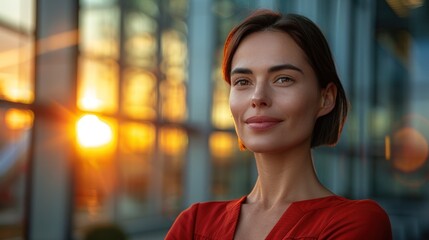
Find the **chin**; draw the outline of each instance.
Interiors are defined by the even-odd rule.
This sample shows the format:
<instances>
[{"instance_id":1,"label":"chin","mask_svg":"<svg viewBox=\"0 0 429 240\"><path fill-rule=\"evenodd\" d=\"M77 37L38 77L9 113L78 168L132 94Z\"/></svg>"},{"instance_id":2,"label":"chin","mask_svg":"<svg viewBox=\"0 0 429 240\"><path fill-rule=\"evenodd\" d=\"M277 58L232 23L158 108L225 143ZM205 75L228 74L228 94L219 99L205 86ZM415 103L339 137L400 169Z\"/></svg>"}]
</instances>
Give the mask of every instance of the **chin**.
<instances>
[{"instance_id":1,"label":"chin","mask_svg":"<svg viewBox=\"0 0 429 240\"><path fill-rule=\"evenodd\" d=\"M286 152L295 149L309 148L310 150L310 140L312 139L297 139L297 141L289 142L282 142L280 145L278 141L264 141L252 142L252 141L245 143L244 144L249 151L256 153L275 153Z\"/></svg>"},{"instance_id":2,"label":"chin","mask_svg":"<svg viewBox=\"0 0 429 240\"><path fill-rule=\"evenodd\" d=\"M256 153L268 153L284 151L285 147L283 146L277 146L264 143L265 144L245 144L246 148L250 151Z\"/></svg>"}]
</instances>

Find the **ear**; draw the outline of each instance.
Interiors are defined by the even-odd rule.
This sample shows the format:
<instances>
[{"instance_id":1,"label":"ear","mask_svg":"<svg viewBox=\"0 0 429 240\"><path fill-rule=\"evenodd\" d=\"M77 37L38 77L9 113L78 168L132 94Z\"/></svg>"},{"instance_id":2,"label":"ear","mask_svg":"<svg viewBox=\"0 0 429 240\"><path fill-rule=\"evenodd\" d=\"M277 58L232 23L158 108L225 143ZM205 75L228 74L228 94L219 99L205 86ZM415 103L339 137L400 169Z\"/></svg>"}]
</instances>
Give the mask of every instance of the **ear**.
<instances>
[{"instance_id":1,"label":"ear","mask_svg":"<svg viewBox=\"0 0 429 240\"><path fill-rule=\"evenodd\" d=\"M337 88L335 84L331 82L323 89L322 88L321 97L321 103L319 111L317 117L320 117L325 115L331 112L335 106L337 94Z\"/></svg>"}]
</instances>

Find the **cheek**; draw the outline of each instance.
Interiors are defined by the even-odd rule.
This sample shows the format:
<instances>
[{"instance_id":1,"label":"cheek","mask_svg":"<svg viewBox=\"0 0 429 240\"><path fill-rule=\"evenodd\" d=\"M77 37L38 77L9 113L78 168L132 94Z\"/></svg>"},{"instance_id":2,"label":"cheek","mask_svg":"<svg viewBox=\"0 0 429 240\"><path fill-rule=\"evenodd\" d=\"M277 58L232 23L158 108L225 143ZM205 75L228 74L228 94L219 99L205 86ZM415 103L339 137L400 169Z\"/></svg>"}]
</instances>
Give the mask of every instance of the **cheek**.
<instances>
[{"instance_id":1,"label":"cheek","mask_svg":"<svg viewBox=\"0 0 429 240\"><path fill-rule=\"evenodd\" d=\"M238 95L236 94L230 94L229 99L229 104L231 113L234 119L235 124L239 123L240 118L243 113L246 109L247 104L246 103L243 99L243 97L236 96Z\"/></svg>"},{"instance_id":2,"label":"cheek","mask_svg":"<svg viewBox=\"0 0 429 240\"><path fill-rule=\"evenodd\" d=\"M239 102L233 97L235 96L230 96L229 100L229 104L230 110L235 122L237 121L238 113L240 108L239 106Z\"/></svg>"},{"instance_id":3,"label":"cheek","mask_svg":"<svg viewBox=\"0 0 429 240\"><path fill-rule=\"evenodd\" d=\"M316 92L313 94L298 94L295 96L291 96L291 99L288 101L282 101L283 109L288 109L289 114L291 114L291 116L295 116L299 118L305 118L309 120L315 120L317 117L317 115L319 107L318 95ZM305 96L307 97L302 97Z\"/></svg>"}]
</instances>

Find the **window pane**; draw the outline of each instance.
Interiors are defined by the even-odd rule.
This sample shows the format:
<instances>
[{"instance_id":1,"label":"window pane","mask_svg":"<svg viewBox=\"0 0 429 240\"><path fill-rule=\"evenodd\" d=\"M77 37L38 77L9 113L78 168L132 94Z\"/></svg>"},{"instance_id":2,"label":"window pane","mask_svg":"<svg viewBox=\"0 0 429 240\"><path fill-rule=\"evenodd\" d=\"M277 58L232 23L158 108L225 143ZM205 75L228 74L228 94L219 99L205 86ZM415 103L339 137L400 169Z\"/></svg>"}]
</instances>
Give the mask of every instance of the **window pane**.
<instances>
[{"instance_id":1,"label":"window pane","mask_svg":"<svg viewBox=\"0 0 429 240\"><path fill-rule=\"evenodd\" d=\"M162 118L174 122L180 122L185 120L187 116L186 97L186 89L185 82L187 78L187 41L185 35L178 31L171 29L163 32L162 37L162 57L163 55L161 66L166 78L161 84L161 98Z\"/></svg>"},{"instance_id":2,"label":"window pane","mask_svg":"<svg viewBox=\"0 0 429 240\"><path fill-rule=\"evenodd\" d=\"M97 6L104 6L112 4L116 2L118 0L80 0L80 4L84 6L90 7Z\"/></svg>"},{"instance_id":3,"label":"window pane","mask_svg":"<svg viewBox=\"0 0 429 240\"><path fill-rule=\"evenodd\" d=\"M183 191L183 176L184 160L188 144L188 137L186 132L182 129L174 127L165 127L160 129L159 136L160 155L157 161L161 161L159 165L162 170L160 182L162 182L161 205L163 215L171 216L177 214L180 210Z\"/></svg>"},{"instance_id":4,"label":"window pane","mask_svg":"<svg viewBox=\"0 0 429 240\"><path fill-rule=\"evenodd\" d=\"M184 121L187 115L186 96L186 88L184 83L172 81L163 81L160 86L160 91L162 104L162 108L161 112L164 120L165 119L172 122L179 122Z\"/></svg>"},{"instance_id":5,"label":"window pane","mask_svg":"<svg viewBox=\"0 0 429 240\"><path fill-rule=\"evenodd\" d=\"M80 43L79 47L82 52L87 55L102 57L118 58L119 52L119 36L118 31L119 27L119 10L115 7L109 7L111 8L91 9L83 9L80 13Z\"/></svg>"},{"instance_id":6,"label":"window pane","mask_svg":"<svg viewBox=\"0 0 429 240\"><path fill-rule=\"evenodd\" d=\"M122 108L124 113L130 117L140 119L151 120L155 120L157 113L156 111L157 107L157 92L156 77L153 73L146 71L138 69L128 69L124 75L123 95Z\"/></svg>"},{"instance_id":7,"label":"window pane","mask_svg":"<svg viewBox=\"0 0 429 240\"><path fill-rule=\"evenodd\" d=\"M32 103L34 99L34 60L33 56L34 46L32 37L24 36L17 33L10 32L0 26L0 99L4 99L9 101L27 103Z\"/></svg>"},{"instance_id":8,"label":"window pane","mask_svg":"<svg viewBox=\"0 0 429 240\"><path fill-rule=\"evenodd\" d=\"M238 145L237 137L235 133L223 132L213 132L210 137L210 148L212 160L212 192L215 199L230 199L242 196L248 193L251 189L251 185L253 185L252 174L252 168L254 164L253 155L249 152L240 152Z\"/></svg>"},{"instance_id":9,"label":"window pane","mask_svg":"<svg viewBox=\"0 0 429 240\"><path fill-rule=\"evenodd\" d=\"M0 108L0 199L0 239L13 239L23 237L23 223L25 215L25 195L28 161L28 153L30 146L31 136L31 132L33 121L33 114L30 110L8 109Z\"/></svg>"},{"instance_id":10,"label":"window pane","mask_svg":"<svg viewBox=\"0 0 429 240\"><path fill-rule=\"evenodd\" d=\"M212 123L215 128L222 129L231 129L234 127L229 108L229 88L227 83L223 80L222 69L223 48L224 42L230 30L240 21L245 18L250 9L254 3L236 1L228 0L223 1L214 2L213 13L216 18L217 24L215 27L215 57L216 55L215 66L212 73L213 87Z\"/></svg>"},{"instance_id":11,"label":"window pane","mask_svg":"<svg viewBox=\"0 0 429 240\"><path fill-rule=\"evenodd\" d=\"M233 119L230 111L229 102L229 86L223 79L220 68L219 68L214 72L215 86L213 93L212 121L212 123L216 128L223 129L233 129L234 125Z\"/></svg>"},{"instance_id":12,"label":"window pane","mask_svg":"<svg viewBox=\"0 0 429 240\"><path fill-rule=\"evenodd\" d=\"M138 9L138 11L149 15L150 16L155 17L159 15L160 9L160 1L158 0L147 0L143 1L139 0L130 0L126 3L131 4L128 6L131 6L131 9Z\"/></svg>"},{"instance_id":13,"label":"window pane","mask_svg":"<svg viewBox=\"0 0 429 240\"><path fill-rule=\"evenodd\" d=\"M403 197L412 197L418 199L426 199L429 195L429 177L429 97L427 93L429 89L429 72L427 65L429 58L429 30L425 24L429 18L429 5L418 1L408 8L403 8L393 5L389 5L384 2L379 3L377 23L376 48L377 69L376 76L377 82L375 86L377 95L374 99L374 112L372 138L378 145L379 151L374 153L376 159L375 193L382 196Z\"/></svg>"},{"instance_id":14,"label":"window pane","mask_svg":"<svg viewBox=\"0 0 429 240\"><path fill-rule=\"evenodd\" d=\"M4 99L9 101L27 103L32 103L34 99L34 35L34 1L30 0L10 1L0 1L0 99Z\"/></svg>"},{"instance_id":15,"label":"window pane","mask_svg":"<svg viewBox=\"0 0 429 240\"><path fill-rule=\"evenodd\" d=\"M78 100L77 105L82 110L107 113L114 113L117 111L118 103L118 67L117 62L105 60L104 61L81 57L79 60L79 66L78 91Z\"/></svg>"},{"instance_id":16,"label":"window pane","mask_svg":"<svg viewBox=\"0 0 429 240\"><path fill-rule=\"evenodd\" d=\"M84 115L78 122L76 126L77 129L78 139L80 134L86 134L85 140L91 138L90 142L78 141L77 156L74 173L75 189L74 197L75 203L75 220L78 228L93 223L112 220L114 217L114 193L117 182L117 167L114 156L115 156L117 140L117 122L113 119L91 115ZM110 136L106 142L105 140L105 135Z\"/></svg>"},{"instance_id":17,"label":"window pane","mask_svg":"<svg viewBox=\"0 0 429 240\"><path fill-rule=\"evenodd\" d=\"M145 215L153 214L155 209L151 203L152 198L150 194L152 181L154 172L153 164L156 139L156 130L154 126L149 124L129 123L123 123L120 128L119 155L120 176L121 188L119 199L119 209L121 218L127 219L128 218L141 217Z\"/></svg>"},{"instance_id":18,"label":"window pane","mask_svg":"<svg viewBox=\"0 0 429 240\"><path fill-rule=\"evenodd\" d=\"M126 38L124 46L126 56L127 64L134 66L144 67L150 69L155 69L157 64L157 45L156 32L158 27L157 24L156 19L144 14L135 12L127 13L125 21L125 28Z\"/></svg>"}]
</instances>

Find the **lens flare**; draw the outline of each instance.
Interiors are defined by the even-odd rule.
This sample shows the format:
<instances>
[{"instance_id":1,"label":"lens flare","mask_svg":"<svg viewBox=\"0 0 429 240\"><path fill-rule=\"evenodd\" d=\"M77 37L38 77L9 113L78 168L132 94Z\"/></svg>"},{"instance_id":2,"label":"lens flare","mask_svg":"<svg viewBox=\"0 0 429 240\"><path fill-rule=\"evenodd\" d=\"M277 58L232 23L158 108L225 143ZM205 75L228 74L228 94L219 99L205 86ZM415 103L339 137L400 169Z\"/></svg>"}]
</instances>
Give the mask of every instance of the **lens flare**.
<instances>
[{"instance_id":1,"label":"lens flare","mask_svg":"<svg viewBox=\"0 0 429 240\"><path fill-rule=\"evenodd\" d=\"M96 147L100 147L105 145L112 141L112 128L105 122L99 119L96 115L88 114L80 118L77 123L77 135L78 141L81 146L91 148Z\"/></svg>"}]
</instances>

